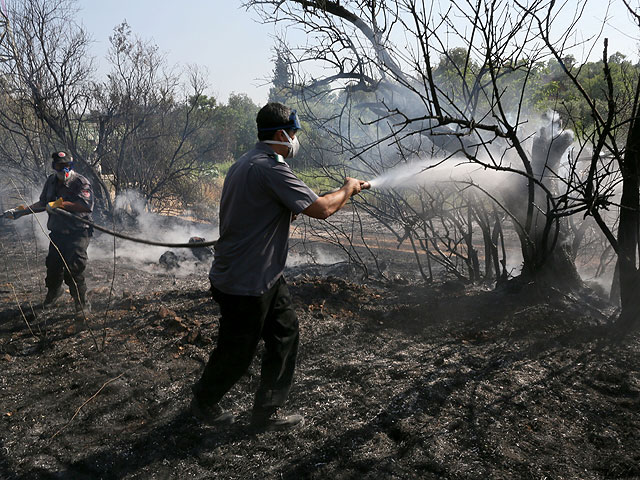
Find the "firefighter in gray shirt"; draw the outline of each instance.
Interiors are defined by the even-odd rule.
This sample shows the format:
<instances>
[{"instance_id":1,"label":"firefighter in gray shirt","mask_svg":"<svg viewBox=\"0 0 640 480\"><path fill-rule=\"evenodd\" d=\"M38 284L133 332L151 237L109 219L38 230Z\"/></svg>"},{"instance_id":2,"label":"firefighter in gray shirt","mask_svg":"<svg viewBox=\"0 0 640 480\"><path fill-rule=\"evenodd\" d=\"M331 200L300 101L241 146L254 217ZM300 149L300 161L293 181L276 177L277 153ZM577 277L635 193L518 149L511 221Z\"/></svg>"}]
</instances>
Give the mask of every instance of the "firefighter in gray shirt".
<instances>
[{"instance_id":1,"label":"firefighter in gray shirt","mask_svg":"<svg viewBox=\"0 0 640 480\"><path fill-rule=\"evenodd\" d=\"M369 187L369 183L347 177L341 189L319 197L303 182L295 176L285 159L294 157L300 147L296 134L300 127L296 112L279 103L268 103L257 114L258 142L254 148L238 159L230 169L224 183L220 206L220 233L210 274L212 296L219 304L221 313L218 342L199 380L193 387L194 395L191 408L194 415L207 423L214 424L232 423L234 419L232 412L225 412L217 403L248 369L261 338L265 344L260 383L255 396L251 425L257 429L290 428L302 422L302 415L282 415L278 409L284 405L292 383L299 339L298 322L283 275L287 255L290 223L293 216L303 213L314 218L325 219L343 207L351 196Z\"/></svg>"}]
</instances>

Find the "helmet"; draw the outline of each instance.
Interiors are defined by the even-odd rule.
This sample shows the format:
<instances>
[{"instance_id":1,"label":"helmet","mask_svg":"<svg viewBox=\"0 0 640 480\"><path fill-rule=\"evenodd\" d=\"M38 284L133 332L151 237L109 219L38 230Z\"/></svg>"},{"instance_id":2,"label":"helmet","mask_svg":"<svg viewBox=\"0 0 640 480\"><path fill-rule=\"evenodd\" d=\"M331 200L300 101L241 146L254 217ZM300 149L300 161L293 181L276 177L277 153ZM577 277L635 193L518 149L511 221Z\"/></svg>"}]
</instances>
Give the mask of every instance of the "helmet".
<instances>
[{"instance_id":1,"label":"helmet","mask_svg":"<svg viewBox=\"0 0 640 480\"><path fill-rule=\"evenodd\" d=\"M73 168L73 157L65 152L63 151L57 151L52 154L52 168L55 169L56 165L64 164L68 164L70 168Z\"/></svg>"}]
</instances>

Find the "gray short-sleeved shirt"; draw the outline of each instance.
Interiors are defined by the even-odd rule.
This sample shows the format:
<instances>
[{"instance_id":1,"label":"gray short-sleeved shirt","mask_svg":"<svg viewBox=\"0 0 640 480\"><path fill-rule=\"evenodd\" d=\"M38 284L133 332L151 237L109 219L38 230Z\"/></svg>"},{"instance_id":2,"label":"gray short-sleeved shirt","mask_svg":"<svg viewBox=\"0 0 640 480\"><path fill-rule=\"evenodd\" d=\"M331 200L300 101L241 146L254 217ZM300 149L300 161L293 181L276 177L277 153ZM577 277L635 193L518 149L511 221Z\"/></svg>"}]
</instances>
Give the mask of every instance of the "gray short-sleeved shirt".
<instances>
[{"instance_id":1,"label":"gray short-sleeved shirt","mask_svg":"<svg viewBox=\"0 0 640 480\"><path fill-rule=\"evenodd\" d=\"M297 178L285 161L266 144L259 142L255 147L236 161L225 178L220 205L220 234L215 249L214 260L209 276L214 286L225 294L257 296L267 291L281 276L286 263L291 215L300 213L319 198L304 182Z\"/></svg>"}]
</instances>

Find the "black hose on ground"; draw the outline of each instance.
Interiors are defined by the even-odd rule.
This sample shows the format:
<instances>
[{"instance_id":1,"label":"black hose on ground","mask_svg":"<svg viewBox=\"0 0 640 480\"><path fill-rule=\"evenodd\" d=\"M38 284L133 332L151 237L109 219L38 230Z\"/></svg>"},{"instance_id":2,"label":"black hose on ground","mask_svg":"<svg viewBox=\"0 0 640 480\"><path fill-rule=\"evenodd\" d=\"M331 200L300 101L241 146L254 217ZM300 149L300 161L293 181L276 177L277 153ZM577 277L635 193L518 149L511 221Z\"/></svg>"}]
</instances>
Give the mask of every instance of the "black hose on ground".
<instances>
[{"instance_id":1,"label":"black hose on ground","mask_svg":"<svg viewBox=\"0 0 640 480\"><path fill-rule=\"evenodd\" d=\"M51 208L47 203L46 210L49 213L58 214L80 222L90 226L97 230L111 235L116 237L135 242L149 245L166 247L171 248L199 248L212 246L216 245L217 241L198 242L188 243L171 243L157 242L133 237L113 231L95 224L92 222L76 216L71 213L60 208Z\"/></svg>"}]
</instances>

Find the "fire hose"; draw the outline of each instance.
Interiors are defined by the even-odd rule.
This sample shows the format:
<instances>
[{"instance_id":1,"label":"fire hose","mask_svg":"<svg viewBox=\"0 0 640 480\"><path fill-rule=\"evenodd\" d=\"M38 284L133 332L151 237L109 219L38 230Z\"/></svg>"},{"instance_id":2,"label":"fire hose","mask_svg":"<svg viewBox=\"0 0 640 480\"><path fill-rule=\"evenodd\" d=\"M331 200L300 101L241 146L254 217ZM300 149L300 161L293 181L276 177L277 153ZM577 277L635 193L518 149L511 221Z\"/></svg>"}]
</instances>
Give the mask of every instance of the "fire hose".
<instances>
[{"instance_id":1,"label":"fire hose","mask_svg":"<svg viewBox=\"0 0 640 480\"><path fill-rule=\"evenodd\" d=\"M170 243L158 242L132 237L106 228L98 225L88 220L76 216L71 213L60 208L51 208L47 203L46 210L47 212L64 216L92 227L97 230L119 238L148 245L159 246L171 248L199 248L213 246L218 242L216 241L181 243Z\"/></svg>"}]
</instances>

